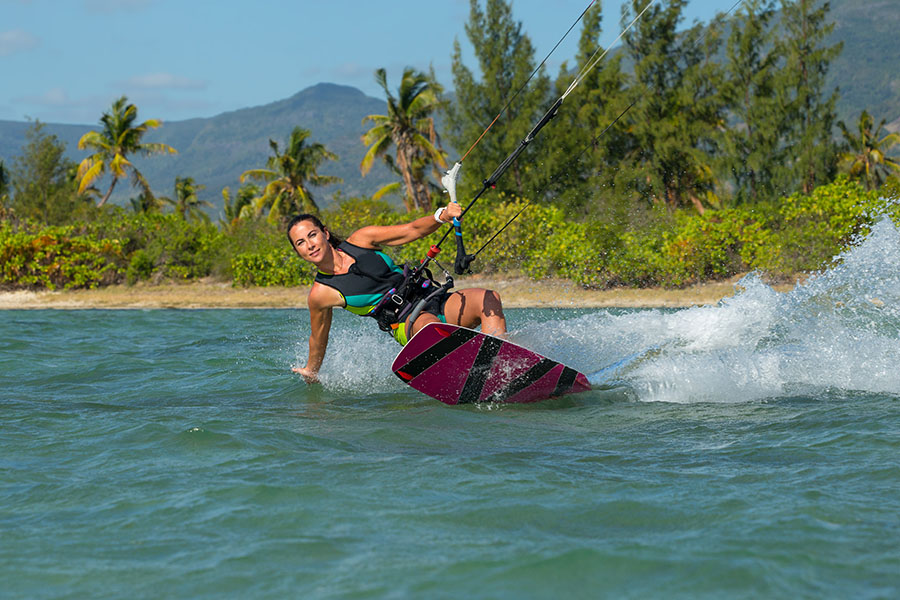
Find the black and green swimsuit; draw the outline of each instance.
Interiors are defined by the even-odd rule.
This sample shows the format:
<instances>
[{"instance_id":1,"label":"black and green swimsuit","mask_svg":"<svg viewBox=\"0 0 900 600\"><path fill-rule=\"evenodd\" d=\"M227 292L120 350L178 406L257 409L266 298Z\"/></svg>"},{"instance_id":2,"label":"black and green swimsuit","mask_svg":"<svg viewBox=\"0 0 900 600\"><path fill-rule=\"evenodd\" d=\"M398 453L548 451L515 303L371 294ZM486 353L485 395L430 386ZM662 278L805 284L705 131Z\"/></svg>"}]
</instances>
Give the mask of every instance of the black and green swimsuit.
<instances>
[{"instance_id":1,"label":"black and green swimsuit","mask_svg":"<svg viewBox=\"0 0 900 600\"><path fill-rule=\"evenodd\" d=\"M369 316L384 298L386 294L390 293L403 283L405 278L403 268L396 265L390 257L381 251L359 247L345 241L336 248L355 259L355 263L351 265L346 274L329 274L318 272L315 281L333 288L340 293L345 303L344 309L361 316ZM446 299L446 294L435 302L429 302L425 307L425 311L434 314L443 320L443 304ZM401 323L391 331L396 340L404 345L407 340L405 326Z\"/></svg>"}]
</instances>

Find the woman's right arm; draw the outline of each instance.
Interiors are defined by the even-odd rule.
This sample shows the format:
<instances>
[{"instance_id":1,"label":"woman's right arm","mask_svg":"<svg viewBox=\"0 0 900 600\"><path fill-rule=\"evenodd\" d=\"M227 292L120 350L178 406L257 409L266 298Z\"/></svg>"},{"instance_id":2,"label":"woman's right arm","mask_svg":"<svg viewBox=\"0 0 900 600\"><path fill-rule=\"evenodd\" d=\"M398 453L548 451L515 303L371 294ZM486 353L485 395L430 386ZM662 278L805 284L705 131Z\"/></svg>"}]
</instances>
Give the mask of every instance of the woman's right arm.
<instances>
[{"instance_id":1,"label":"woman's right arm","mask_svg":"<svg viewBox=\"0 0 900 600\"><path fill-rule=\"evenodd\" d=\"M420 239L436 231L444 224L452 222L453 218L460 216L462 211L460 205L455 203L449 203L440 214L440 222L434 216L428 215L404 224L383 226L370 226L364 227L352 233L347 240L352 244L365 248L377 248L383 246L399 246Z\"/></svg>"},{"instance_id":2,"label":"woman's right arm","mask_svg":"<svg viewBox=\"0 0 900 600\"><path fill-rule=\"evenodd\" d=\"M305 367L291 369L302 376L307 383L318 383L318 373L323 363L328 343L330 329L332 321L333 309L323 297L328 294L316 294L315 290L309 294L308 307L310 312L311 332L309 339L309 348L308 359Z\"/></svg>"}]
</instances>

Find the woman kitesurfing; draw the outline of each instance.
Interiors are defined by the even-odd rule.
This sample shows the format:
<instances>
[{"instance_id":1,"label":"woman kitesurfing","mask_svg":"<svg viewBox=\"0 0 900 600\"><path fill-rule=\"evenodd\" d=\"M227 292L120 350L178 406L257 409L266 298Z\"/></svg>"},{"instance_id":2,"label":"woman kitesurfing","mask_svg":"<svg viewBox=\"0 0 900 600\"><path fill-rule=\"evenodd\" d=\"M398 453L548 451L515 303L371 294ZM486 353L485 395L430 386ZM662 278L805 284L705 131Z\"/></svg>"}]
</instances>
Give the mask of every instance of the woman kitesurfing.
<instances>
[{"instance_id":1,"label":"woman kitesurfing","mask_svg":"<svg viewBox=\"0 0 900 600\"><path fill-rule=\"evenodd\" d=\"M311 326L308 358L305 366L294 368L308 383L315 383L326 352L334 307L344 308L358 315L372 317L402 345L427 323L439 321L471 328L480 325L484 334L499 335L506 333L506 323L499 294L492 290L472 288L450 292L452 278L442 285L434 281L425 268L401 268L379 249L384 246L398 246L423 238L460 216L462 212L460 205L452 202L434 213L400 225L362 227L350 234L346 241L341 241L314 215L307 214L295 216L288 225L287 236L299 257L317 267L318 272L308 296Z\"/></svg>"}]
</instances>

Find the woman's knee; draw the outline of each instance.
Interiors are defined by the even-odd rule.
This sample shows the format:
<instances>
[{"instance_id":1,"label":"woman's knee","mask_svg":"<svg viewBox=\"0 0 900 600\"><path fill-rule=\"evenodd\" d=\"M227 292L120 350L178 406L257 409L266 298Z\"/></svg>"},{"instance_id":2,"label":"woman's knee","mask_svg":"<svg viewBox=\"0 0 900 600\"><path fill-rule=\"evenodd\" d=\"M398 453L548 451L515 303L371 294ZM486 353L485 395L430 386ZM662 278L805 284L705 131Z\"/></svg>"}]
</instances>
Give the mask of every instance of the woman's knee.
<instances>
[{"instance_id":1,"label":"woman's knee","mask_svg":"<svg viewBox=\"0 0 900 600\"><path fill-rule=\"evenodd\" d=\"M483 309L484 316L503 316L502 301L499 293L493 290L486 289L484 294Z\"/></svg>"},{"instance_id":2,"label":"woman's knee","mask_svg":"<svg viewBox=\"0 0 900 600\"><path fill-rule=\"evenodd\" d=\"M430 313L423 312L419 315L414 323L409 323L408 320L406 326L410 338L416 333L429 323L436 322L440 322L440 319L436 316Z\"/></svg>"}]
</instances>

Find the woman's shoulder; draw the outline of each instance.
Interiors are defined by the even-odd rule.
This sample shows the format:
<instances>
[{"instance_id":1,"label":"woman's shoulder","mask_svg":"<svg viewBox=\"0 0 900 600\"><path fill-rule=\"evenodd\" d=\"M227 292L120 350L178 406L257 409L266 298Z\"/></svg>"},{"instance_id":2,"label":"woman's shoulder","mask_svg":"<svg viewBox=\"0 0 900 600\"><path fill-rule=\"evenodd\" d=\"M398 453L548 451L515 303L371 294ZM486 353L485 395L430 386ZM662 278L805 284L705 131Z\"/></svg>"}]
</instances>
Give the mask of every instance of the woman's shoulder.
<instances>
[{"instance_id":1,"label":"woman's shoulder","mask_svg":"<svg viewBox=\"0 0 900 600\"><path fill-rule=\"evenodd\" d=\"M385 226L372 225L363 227L355 231L343 242L361 250L376 250L380 249L381 233L385 229Z\"/></svg>"},{"instance_id":2,"label":"woman's shoulder","mask_svg":"<svg viewBox=\"0 0 900 600\"><path fill-rule=\"evenodd\" d=\"M334 288L319 282L314 282L312 285L308 294L307 303L308 308L313 309L321 309L337 307L342 307L345 301L339 291Z\"/></svg>"},{"instance_id":3,"label":"woman's shoulder","mask_svg":"<svg viewBox=\"0 0 900 600\"><path fill-rule=\"evenodd\" d=\"M358 243L354 243L349 240L353 238L353 234L351 234L350 238L341 242L337 247L339 249L346 252L352 256L354 252L370 251L371 250L377 249L377 248L365 246Z\"/></svg>"}]
</instances>

